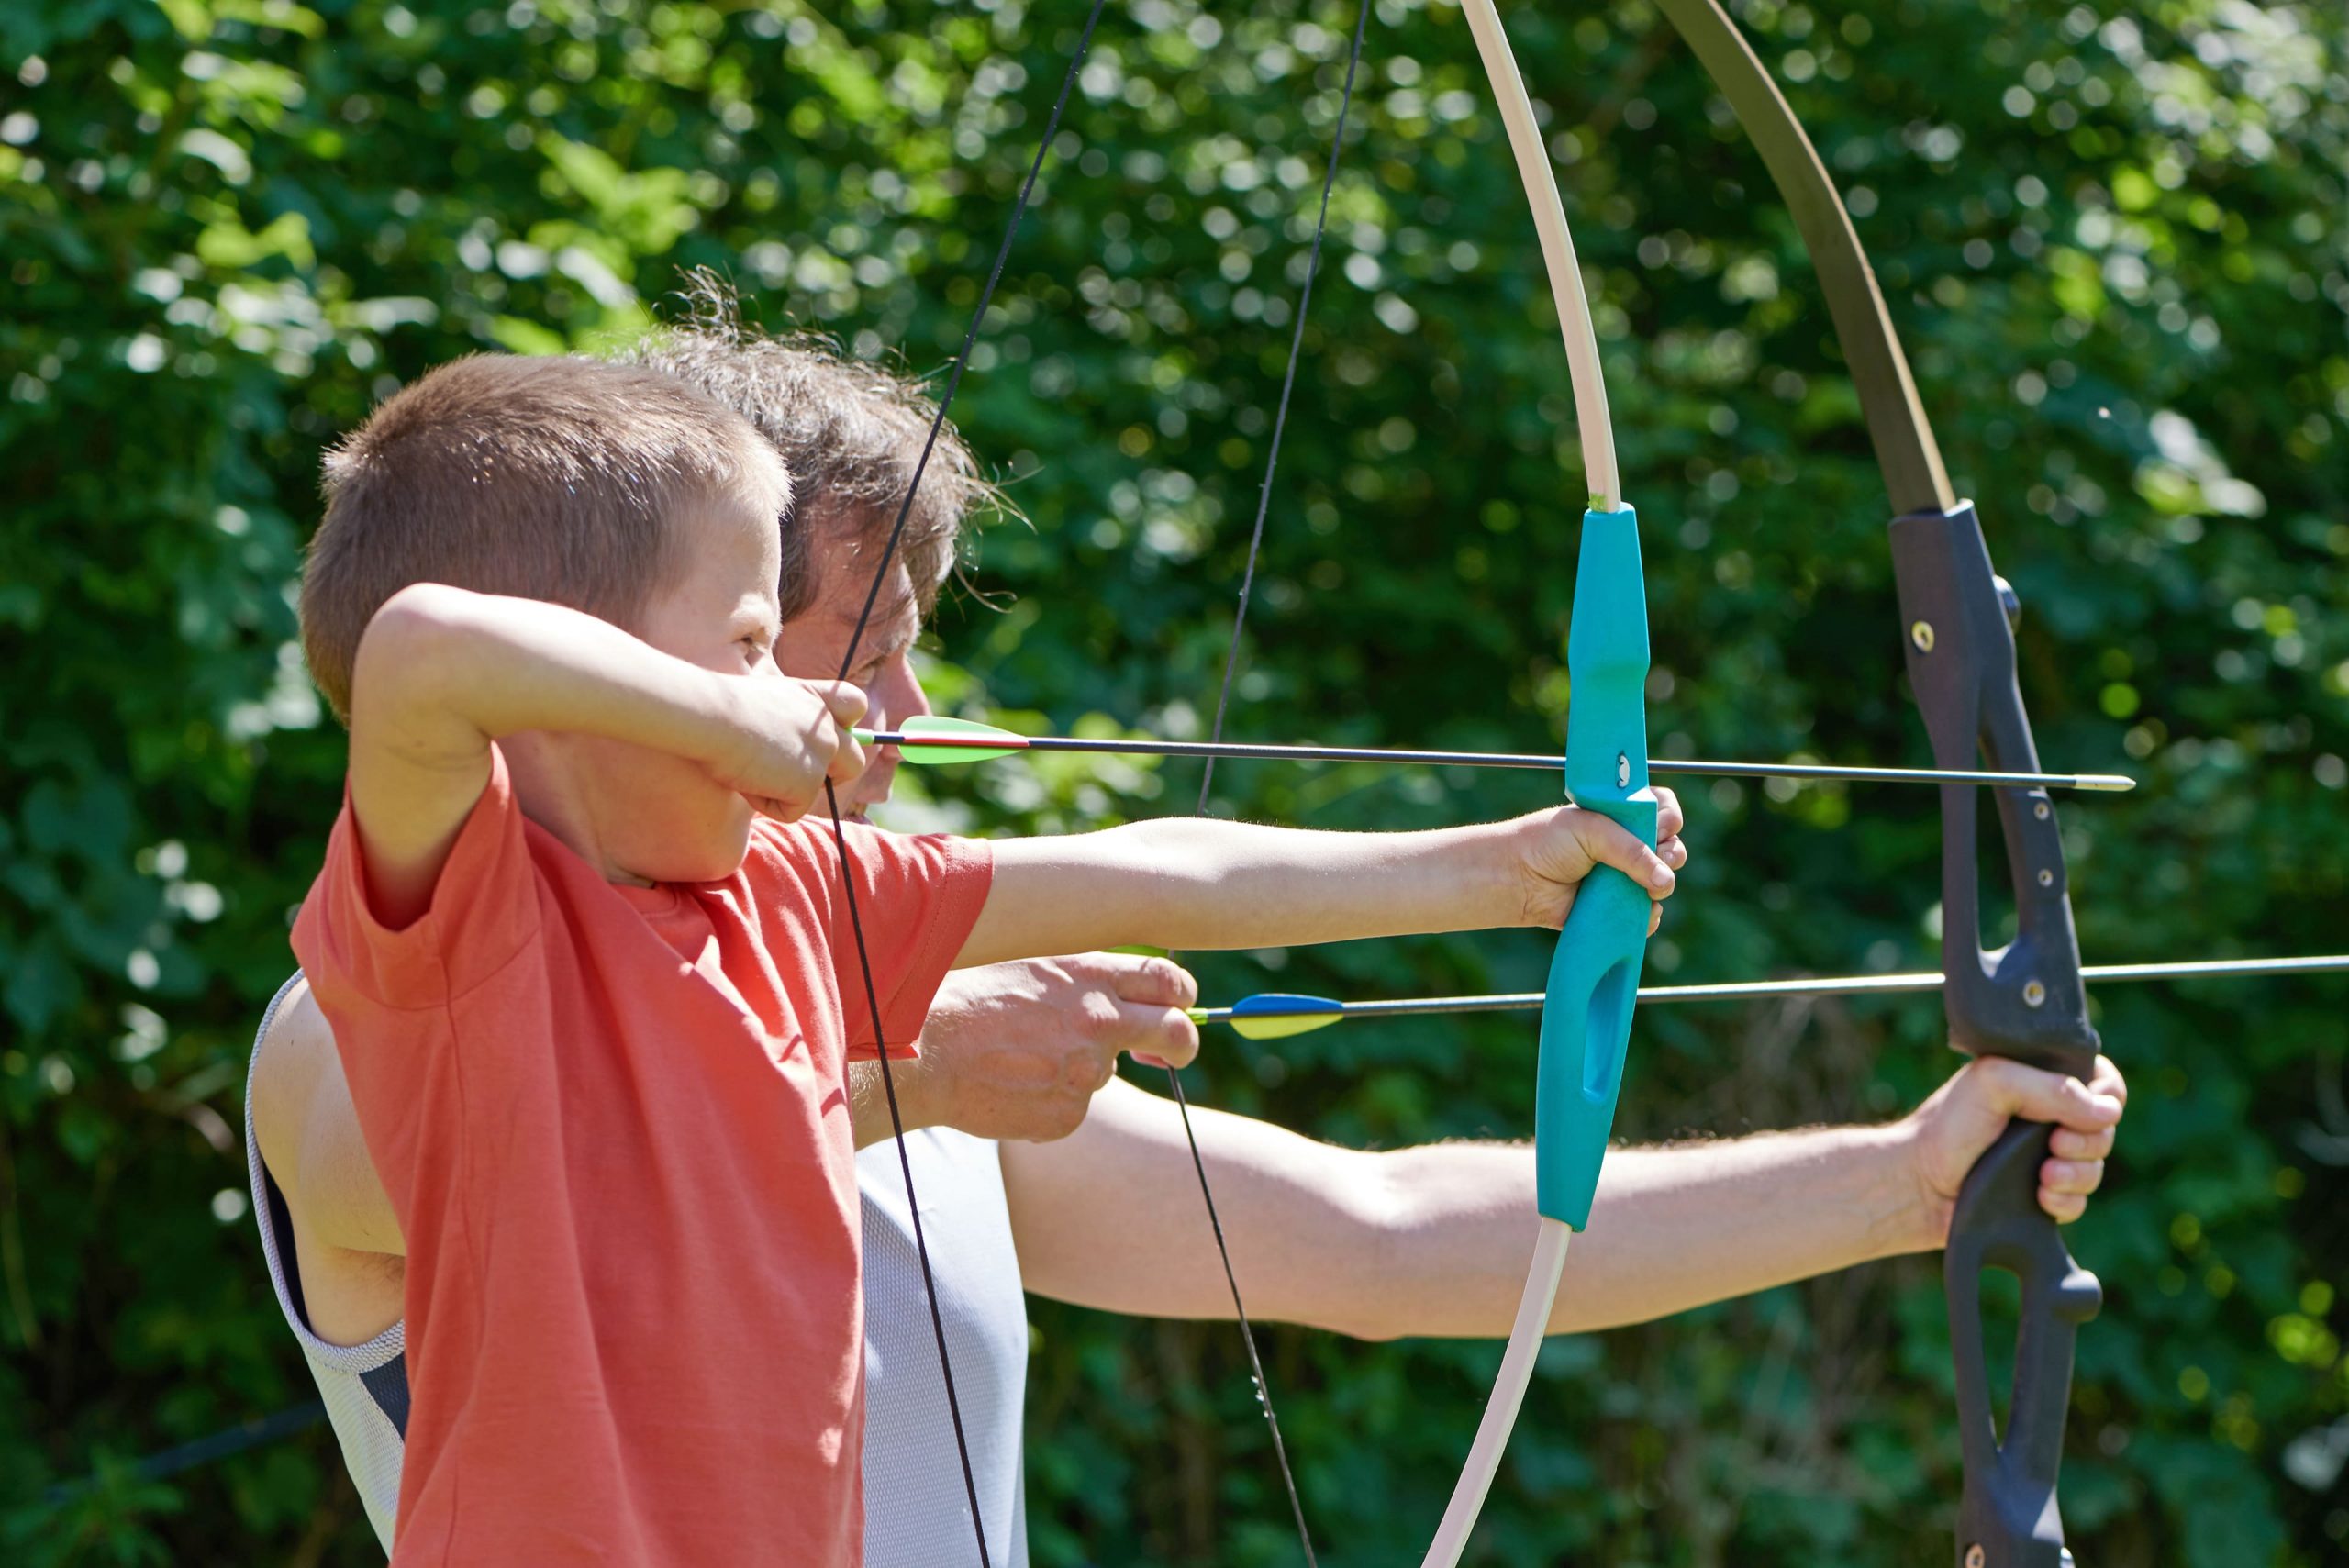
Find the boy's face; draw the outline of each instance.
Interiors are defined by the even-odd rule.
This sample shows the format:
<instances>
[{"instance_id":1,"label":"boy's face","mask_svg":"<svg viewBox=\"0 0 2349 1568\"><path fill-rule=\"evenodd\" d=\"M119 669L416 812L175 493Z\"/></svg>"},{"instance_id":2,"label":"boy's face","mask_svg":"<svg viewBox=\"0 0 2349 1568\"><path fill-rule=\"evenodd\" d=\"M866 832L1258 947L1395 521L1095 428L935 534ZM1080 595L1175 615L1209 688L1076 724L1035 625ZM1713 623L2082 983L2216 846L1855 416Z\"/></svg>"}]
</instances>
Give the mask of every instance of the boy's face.
<instances>
[{"instance_id":1,"label":"boy's face","mask_svg":"<svg viewBox=\"0 0 2349 1568\"><path fill-rule=\"evenodd\" d=\"M651 647L709 671L748 678L773 678L777 673L772 655L779 622L780 536L774 509L757 495L715 495L680 511L672 520L678 566L671 583L651 596L634 632ZM722 879L739 868L747 851L752 812L747 801L691 762L650 748L593 737L568 737L579 763L573 773L607 868L634 880L695 882Z\"/></svg>"},{"instance_id":2,"label":"boy's face","mask_svg":"<svg viewBox=\"0 0 2349 1568\"><path fill-rule=\"evenodd\" d=\"M863 726L883 730L931 711L913 669L910 653L921 628L919 614L904 565L893 563L846 678L863 691L870 704ZM807 611L784 626L774 646L774 661L784 673L804 680L837 678L870 584L870 567L860 572L831 539L818 538L808 564L820 576L817 600ZM864 773L837 791L842 816L860 822L888 798L900 757L895 748L871 750Z\"/></svg>"}]
</instances>

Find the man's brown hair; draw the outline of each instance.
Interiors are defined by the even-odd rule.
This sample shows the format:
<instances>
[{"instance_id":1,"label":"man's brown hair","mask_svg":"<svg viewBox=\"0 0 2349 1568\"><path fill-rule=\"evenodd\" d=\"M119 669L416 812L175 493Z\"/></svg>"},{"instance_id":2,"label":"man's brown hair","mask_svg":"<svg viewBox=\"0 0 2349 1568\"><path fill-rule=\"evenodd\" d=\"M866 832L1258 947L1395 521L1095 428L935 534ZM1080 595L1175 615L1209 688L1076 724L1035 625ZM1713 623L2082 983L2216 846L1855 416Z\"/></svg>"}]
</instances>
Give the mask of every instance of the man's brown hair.
<instances>
[{"instance_id":1,"label":"man's brown hair","mask_svg":"<svg viewBox=\"0 0 2349 1568\"><path fill-rule=\"evenodd\" d=\"M703 269L687 275L690 323L652 334L624 354L628 361L677 378L743 415L774 448L792 475L796 502L784 520L781 603L785 622L808 610L821 590L813 565L819 539L842 546L851 569L871 573L888 540L938 410L915 381L845 355L833 342L810 333L773 338L743 324L733 290ZM970 512L1003 502L951 423L941 428L898 544L920 615L926 621L955 562L960 528Z\"/></svg>"},{"instance_id":2,"label":"man's brown hair","mask_svg":"<svg viewBox=\"0 0 2349 1568\"><path fill-rule=\"evenodd\" d=\"M677 565L672 520L681 506L736 494L777 515L789 506L790 482L774 451L740 417L665 374L584 358L484 355L440 366L385 402L324 461L325 518L308 548L299 612L311 674L338 715L347 718L357 644L378 608L402 588L421 582L554 602L629 628Z\"/></svg>"}]
</instances>

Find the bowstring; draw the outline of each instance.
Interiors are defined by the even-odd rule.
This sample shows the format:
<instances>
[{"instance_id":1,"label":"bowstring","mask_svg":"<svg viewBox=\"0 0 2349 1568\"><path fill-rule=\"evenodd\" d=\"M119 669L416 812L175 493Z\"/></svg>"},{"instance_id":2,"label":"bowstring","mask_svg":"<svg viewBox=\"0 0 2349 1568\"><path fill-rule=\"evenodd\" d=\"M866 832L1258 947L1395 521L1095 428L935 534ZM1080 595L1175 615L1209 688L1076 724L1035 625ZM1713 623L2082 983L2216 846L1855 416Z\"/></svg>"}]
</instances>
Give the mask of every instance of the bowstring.
<instances>
[{"instance_id":1,"label":"bowstring","mask_svg":"<svg viewBox=\"0 0 2349 1568\"><path fill-rule=\"evenodd\" d=\"M1364 48L1372 0L1361 0L1352 38L1344 80L1286 364L1209 736L1210 745L1222 740L1265 528L1279 453L1291 405L1313 287L1318 273L1349 113ZM1231 1300L1252 1380L1308 1568L1319 1568L1295 1475L1285 1445L1255 1333L1246 1309L1179 1073L1170 1064L1164 1067L1169 1088L1177 1108ZM1216 758L1205 761L1195 817L1208 816Z\"/></svg>"},{"instance_id":2,"label":"bowstring","mask_svg":"<svg viewBox=\"0 0 2349 1568\"><path fill-rule=\"evenodd\" d=\"M885 585L929 463L934 451L1106 2L1094 0L956 357L835 677L845 681ZM877 1055L930 1313L982 1568L992 1568L974 1471L903 1128L855 888L852 864L833 783L826 779L826 804L842 873L845 901ZM1326 234L1328 213L1366 32L1371 0L1362 0L1352 39L1343 88L1287 360L1213 723L1213 737L1221 737L1268 512L1271 491L1301 352L1306 318ZM1286 1455L1252 1325L1246 1314L1179 1075L1169 1066L1167 1075L1179 1111L1290 1506L1308 1568L1318 1568L1291 1465ZM1206 814L1215 764L1207 761L1197 815Z\"/></svg>"},{"instance_id":3,"label":"bowstring","mask_svg":"<svg viewBox=\"0 0 2349 1568\"><path fill-rule=\"evenodd\" d=\"M841 873L845 902L874 1039L913 1234L981 1567L993 1566L942 1316L936 1278L927 1244L896 1091L856 894L853 866L833 784L827 777L823 791ZM887 578L932 456L1078 75L1107 0L1093 2L959 349L834 679L846 681Z\"/></svg>"}]
</instances>

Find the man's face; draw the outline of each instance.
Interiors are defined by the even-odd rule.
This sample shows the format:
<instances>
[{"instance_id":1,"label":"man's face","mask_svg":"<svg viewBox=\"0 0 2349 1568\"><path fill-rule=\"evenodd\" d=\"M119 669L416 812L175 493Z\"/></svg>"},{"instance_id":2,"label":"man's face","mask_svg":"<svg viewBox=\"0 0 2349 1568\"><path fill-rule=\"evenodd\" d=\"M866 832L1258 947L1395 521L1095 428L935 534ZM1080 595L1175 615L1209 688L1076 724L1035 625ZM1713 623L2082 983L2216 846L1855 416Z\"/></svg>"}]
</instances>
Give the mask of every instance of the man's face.
<instances>
[{"instance_id":1,"label":"man's face","mask_svg":"<svg viewBox=\"0 0 2349 1568\"><path fill-rule=\"evenodd\" d=\"M911 649L920 630L919 614L904 565L893 562L846 677L863 691L870 704L864 726L877 730L894 728L907 718L931 712L910 662ZM810 569L820 574L815 605L784 627L774 644L774 662L785 674L802 679L836 679L871 584L869 568L857 570L853 556L838 549L835 540L819 537L810 557ZM861 821L888 798L900 757L895 747L874 750L863 774L838 791L842 814Z\"/></svg>"},{"instance_id":2,"label":"man's face","mask_svg":"<svg viewBox=\"0 0 2349 1568\"><path fill-rule=\"evenodd\" d=\"M773 678L776 673L773 654L779 621L780 534L774 509L751 495L713 496L672 518L679 566L673 581L651 598L634 632L652 647L707 670L742 678ZM598 843L610 866L646 881L708 882L732 874L747 851L751 812L744 797L716 784L699 765L650 748L592 737L571 737L584 765L577 771Z\"/></svg>"}]
</instances>

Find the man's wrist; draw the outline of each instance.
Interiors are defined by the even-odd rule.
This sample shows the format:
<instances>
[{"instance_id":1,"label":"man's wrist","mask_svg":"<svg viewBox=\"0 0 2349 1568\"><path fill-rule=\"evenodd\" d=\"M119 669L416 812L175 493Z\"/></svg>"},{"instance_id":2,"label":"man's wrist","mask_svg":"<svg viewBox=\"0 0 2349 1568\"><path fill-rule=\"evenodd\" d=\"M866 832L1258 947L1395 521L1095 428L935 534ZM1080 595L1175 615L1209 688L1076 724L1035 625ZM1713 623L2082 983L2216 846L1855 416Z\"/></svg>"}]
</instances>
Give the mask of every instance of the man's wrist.
<instances>
[{"instance_id":1,"label":"man's wrist","mask_svg":"<svg viewBox=\"0 0 2349 1568\"><path fill-rule=\"evenodd\" d=\"M849 1063L850 1096L854 1143L860 1150L904 1132L947 1124L936 1104L932 1075L924 1070L920 1059L893 1058L885 1066L877 1059ZM893 1088L897 1114L892 1118L890 1102Z\"/></svg>"},{"instance_id":2,"label":"man's wrist","mask_svg":"<svg viewBox=\"0 0 2349 1568\"><path fill-rule=\"evenodd\" d=\"M1882 1258L1934 1251L1942 1245L1946 1220L1922 1173L1922 1130L1912 1115L1885 1125L1848 1129L1867 1171L1867 1190L1884 1195L1885 1206L1873 1215L1865 1238L1869 1256Z\"/></svg>"}]
</instances>

